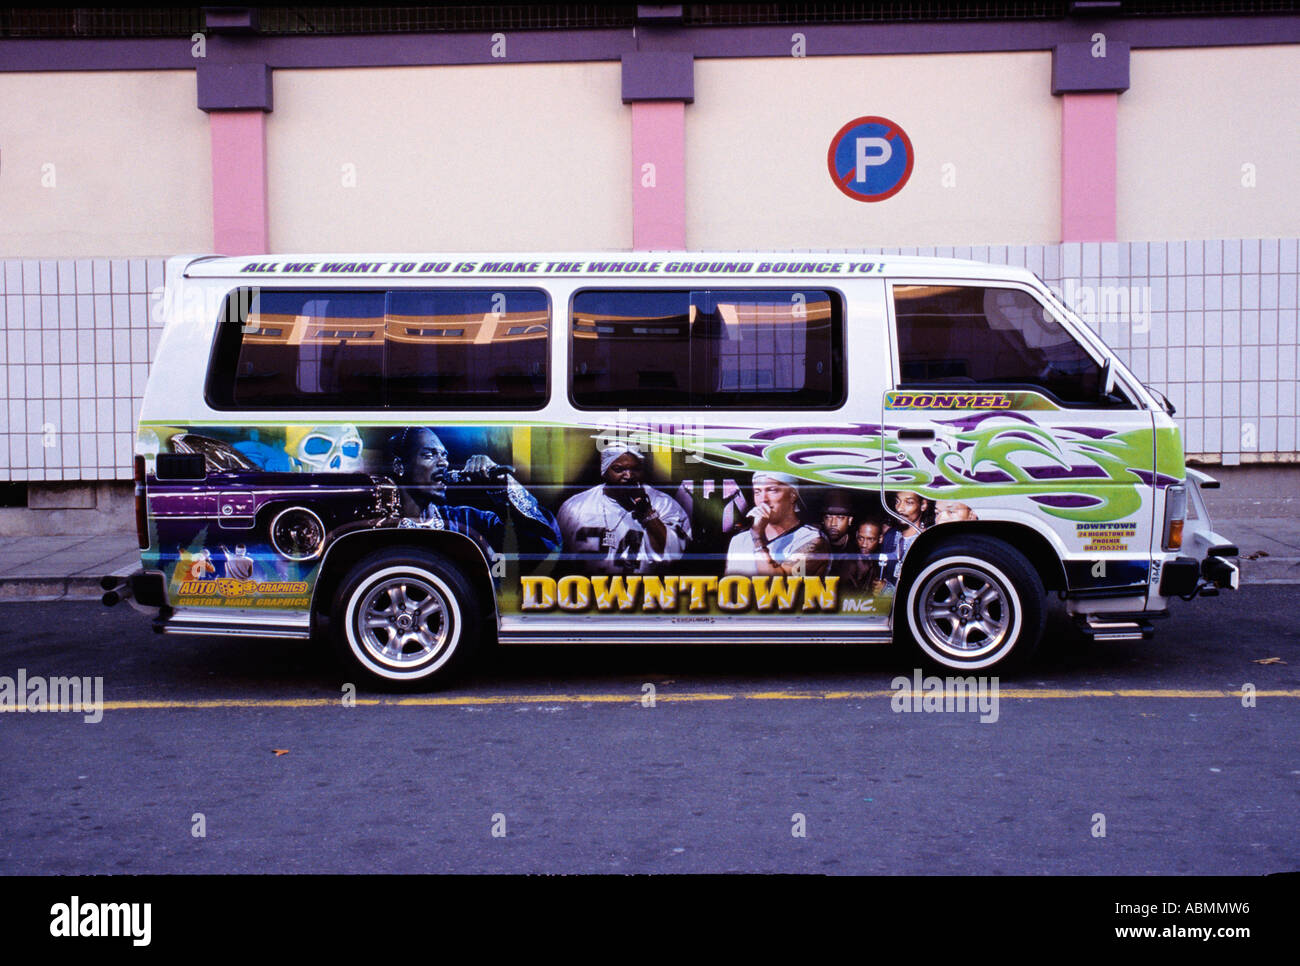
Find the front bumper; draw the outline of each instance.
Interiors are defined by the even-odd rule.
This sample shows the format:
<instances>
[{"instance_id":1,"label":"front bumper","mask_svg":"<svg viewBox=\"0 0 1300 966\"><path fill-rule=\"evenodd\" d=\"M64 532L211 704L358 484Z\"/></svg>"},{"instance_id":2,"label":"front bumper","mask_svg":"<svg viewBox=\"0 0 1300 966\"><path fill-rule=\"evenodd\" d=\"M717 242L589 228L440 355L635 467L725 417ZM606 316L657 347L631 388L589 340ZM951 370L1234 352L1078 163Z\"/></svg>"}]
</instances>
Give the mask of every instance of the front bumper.
<instances>
[{"instance_id":1,"label":"front bumper","mask_svg":"<svg viewBox=\"0 0 1300 966\"><path fill-rule=\"evenodd\" d=\"M1182 553L1175 558L1164 562L1159 587L1160 596L1190 599L1198 595L1212 596L1222 589L1237 589L1239 585L1239 567L1233 558L1238 557L1238 548L1224 537L1214 531L1201 492L1201 488L1217 488L1219 483L1207 474L1188 468L1186 472L1188 484L1188 513L1183 530Z\"/></svg>"}]
</instances>

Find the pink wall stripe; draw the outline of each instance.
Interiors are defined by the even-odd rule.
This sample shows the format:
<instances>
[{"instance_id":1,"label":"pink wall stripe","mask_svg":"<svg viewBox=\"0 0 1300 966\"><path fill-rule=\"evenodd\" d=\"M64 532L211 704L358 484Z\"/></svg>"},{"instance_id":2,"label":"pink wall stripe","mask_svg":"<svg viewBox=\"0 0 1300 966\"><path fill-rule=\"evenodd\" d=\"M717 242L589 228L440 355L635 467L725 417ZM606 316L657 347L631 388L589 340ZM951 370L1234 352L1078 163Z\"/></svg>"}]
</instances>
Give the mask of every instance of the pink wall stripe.
<instances>
[{"instance_id":1,"label":"pink wall stripe","mask_svg":"<svg viewBox=\"0 0 1300 966\"><path fill-rule=\"evenodd\" d=\"M1116 241L1117 209L1117 115L1118 93L1068 93L1063 95L1062 132L1062 176L1061 221L1062 241Z\"/></svg>"},{"instance_id":2,"label":"pink wall stripe","mask_svg":"<svg viewBox=\"0 0 1300 966\"><path fill-rule=\"evenodd\" d=\"M214 111L208 114L210 122L214 221L213 244L215 253L230 255L258 254L268 252L268 231L265 114L262 110Z\"/></svg>"},{"instance_id":3,"label":"pink wall stripe","mask_svg":"<svg viewBox=\"0 0 1300 966\"><path fill-rule=\"evenodd\" d=\"M638 250L659 249L684 249L686 245L685 214L685 104L680 101L648 101L632 103L633 248Z\"/></svg>"}]
</instances>

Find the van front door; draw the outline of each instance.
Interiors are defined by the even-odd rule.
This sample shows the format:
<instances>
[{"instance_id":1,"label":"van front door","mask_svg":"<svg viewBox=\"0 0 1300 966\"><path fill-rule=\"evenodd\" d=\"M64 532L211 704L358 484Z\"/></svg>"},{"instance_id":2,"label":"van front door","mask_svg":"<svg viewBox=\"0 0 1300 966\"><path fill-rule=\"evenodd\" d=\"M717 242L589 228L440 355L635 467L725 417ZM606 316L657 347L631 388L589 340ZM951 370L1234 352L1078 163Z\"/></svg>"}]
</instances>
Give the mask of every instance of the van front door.
<instances>
[{"instance_id":1,"label":"van front door","mask_svg":"<svg viewBox=\"0 0 1300 966\"><path fill-rule=\"evenodd\" d=\"M953 526L948 536L993 531L986 523L1026 526L1046 539L1063 562L1070 591L1125 596L1145 593L1150 577L1154 485L1159 485L1153 416L1118 389L1107 395L1105 360L1097 358L1031 288L1010 282L896 280L889 285L896 368L892 388L883 395L882 445L889 460L881 485L890 528L882 541L889 585L898 586L916 567L905 560L912 547L932 548L941 535L932 528ZM1014 544L1017 530L1002 526L996 533Z\"/></svg>"}]
</instances>

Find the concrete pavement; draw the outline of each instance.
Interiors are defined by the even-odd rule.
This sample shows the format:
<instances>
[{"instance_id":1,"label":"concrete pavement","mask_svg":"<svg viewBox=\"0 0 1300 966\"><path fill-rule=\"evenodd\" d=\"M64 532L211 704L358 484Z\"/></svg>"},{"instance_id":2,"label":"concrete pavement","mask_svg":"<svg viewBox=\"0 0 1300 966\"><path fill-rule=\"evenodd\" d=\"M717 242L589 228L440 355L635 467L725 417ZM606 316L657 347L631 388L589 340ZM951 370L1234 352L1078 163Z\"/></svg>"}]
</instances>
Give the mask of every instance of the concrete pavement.
<instances>
[{"instance_id":1,"label":"concrete pavement","mask_svg":"<svg viewBox=\"0 0 1300 966\"><path fill-rule=\"evenodd\" d=\"M126 574L139 567L140 561L136 537L133 532L87 535L0 537L0 600L97 599L103 594L99 579L106 574Z\"/></svg>"},{"instance_id":2,"label":"concrete pavement","mask_svg":"<svg viewBox=\"0 0 1300 966\"><path fill-rule=\"evenodd\" d=\"M1240 562L1243 581L1249 583L1300 583L1300 522L1293 518L1263 517L1254 519L1215 521L1216 532L1235 541L1241 552Z\"/></svg>"}]
</instances>

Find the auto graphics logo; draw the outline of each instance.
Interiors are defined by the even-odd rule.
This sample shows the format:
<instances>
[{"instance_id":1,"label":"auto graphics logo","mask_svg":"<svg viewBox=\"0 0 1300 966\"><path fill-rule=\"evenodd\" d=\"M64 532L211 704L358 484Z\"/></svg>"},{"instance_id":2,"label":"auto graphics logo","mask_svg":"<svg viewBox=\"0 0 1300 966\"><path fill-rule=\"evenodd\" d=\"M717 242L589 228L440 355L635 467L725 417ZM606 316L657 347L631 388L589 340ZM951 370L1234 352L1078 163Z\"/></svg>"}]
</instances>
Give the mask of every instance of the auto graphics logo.
<instances>
[{"instance_id":1,"label":"auto graphics logo","mask_svg":"<svg viewBox=\"0 0 1300 966\"><path fill-rule=\"evenodd\" d=\"M182 583L180 590L182 596L201 594L205 595L214 594L228 598L255 595L294 595L308 593L308 583L301 581L292 581L270 582L251 580L241 580L234 578L216 578L205 580L187 580Z\"/></svg>"}]
</instances>

